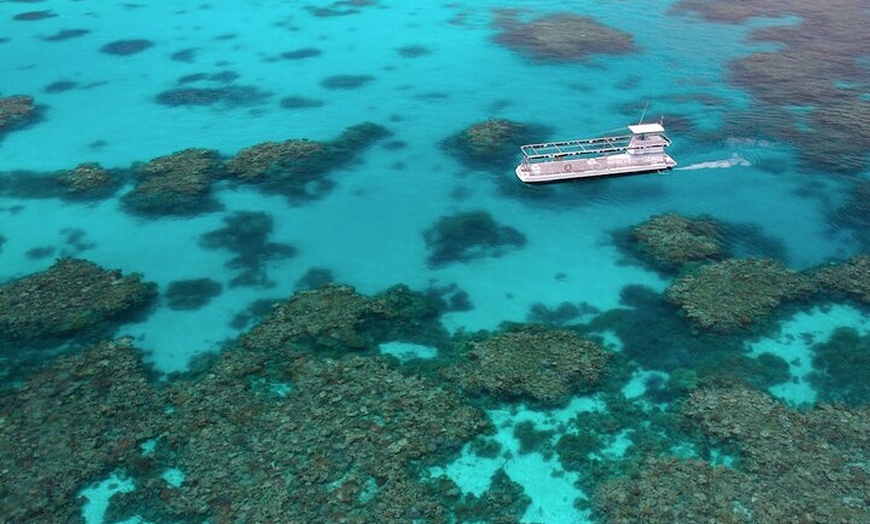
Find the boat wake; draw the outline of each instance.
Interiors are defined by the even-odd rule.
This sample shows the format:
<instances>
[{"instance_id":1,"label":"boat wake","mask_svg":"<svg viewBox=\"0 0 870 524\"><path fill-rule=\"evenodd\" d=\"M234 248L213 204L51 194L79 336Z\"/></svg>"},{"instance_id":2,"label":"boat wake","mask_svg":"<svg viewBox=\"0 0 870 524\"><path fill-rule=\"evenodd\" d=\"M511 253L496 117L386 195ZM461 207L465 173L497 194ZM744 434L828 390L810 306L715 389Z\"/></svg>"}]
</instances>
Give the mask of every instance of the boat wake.
<instances>
[{"instance_id":1,"label":"boat wake","mask_svg":"<svg viewBox=\"0 0 870 524\"><path fill-rule=\"evenodd\" d=\"M730 158L726 159L702 162L693 164L686 166L674 168L674 170L688 170L711 169L717 169L728 168L736 166L747 166L751 165L749 161L738 154L734 153Z\"/></svg>"}]
</instances>

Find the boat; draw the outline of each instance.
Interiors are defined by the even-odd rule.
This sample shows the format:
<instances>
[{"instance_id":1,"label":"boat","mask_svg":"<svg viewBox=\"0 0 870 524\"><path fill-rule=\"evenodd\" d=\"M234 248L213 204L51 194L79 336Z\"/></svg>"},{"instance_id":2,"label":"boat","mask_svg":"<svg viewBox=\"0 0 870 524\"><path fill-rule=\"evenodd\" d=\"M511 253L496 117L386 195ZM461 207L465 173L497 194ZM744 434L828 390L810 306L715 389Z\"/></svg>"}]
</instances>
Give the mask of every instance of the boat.
<instances>
[{"instance_id":1,"label":"boat","mask_svg":"<svg viewBox=\"0 0 870 524\"><path fill-rule=\"evenodd\" d=\"M607 176L664 172L678 165L664 150L672 143L665 133L662 123L641 124L627 126L630 134L556 142L524 145L520 147L524 158L515 171L517 177L524 183L541 183Z\"/></svg>"}]
</instances>

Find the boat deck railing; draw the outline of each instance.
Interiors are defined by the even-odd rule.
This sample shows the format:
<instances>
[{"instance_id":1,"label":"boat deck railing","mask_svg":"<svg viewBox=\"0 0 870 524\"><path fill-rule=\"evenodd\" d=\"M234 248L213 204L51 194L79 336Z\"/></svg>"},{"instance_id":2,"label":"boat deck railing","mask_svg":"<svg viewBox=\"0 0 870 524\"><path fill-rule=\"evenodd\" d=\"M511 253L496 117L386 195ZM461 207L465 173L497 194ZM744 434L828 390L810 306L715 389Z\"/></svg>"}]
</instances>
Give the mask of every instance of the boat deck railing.
<instances>
[{"instance_id":1,"label":"boat deck railing","mask_svg":"<svg viewBox=\"0 0 870 524\"><path fill-rule=\"evenodd\" d=\"M632 139L631 135L603 137L588 139L574 140L524 145L520 146L526 162L542 162L556 160L561 160L571 157L616 153L626 151Z\"/></svg>"},{"instance_id":2,"label":"boat deck railing","mask_svg":"<svg viewBox=\"0 0 870 524\"><path fill-rule=\"evenodd\" d=\"M630 150L637 151L648 149L667 147L671 142L669 138L662 133L642 135L626 135L544 143L523 145L521 149L524 157L523 163L537 163L563 160L580 157L615 154Z\"/></svg>"}]
</instances>

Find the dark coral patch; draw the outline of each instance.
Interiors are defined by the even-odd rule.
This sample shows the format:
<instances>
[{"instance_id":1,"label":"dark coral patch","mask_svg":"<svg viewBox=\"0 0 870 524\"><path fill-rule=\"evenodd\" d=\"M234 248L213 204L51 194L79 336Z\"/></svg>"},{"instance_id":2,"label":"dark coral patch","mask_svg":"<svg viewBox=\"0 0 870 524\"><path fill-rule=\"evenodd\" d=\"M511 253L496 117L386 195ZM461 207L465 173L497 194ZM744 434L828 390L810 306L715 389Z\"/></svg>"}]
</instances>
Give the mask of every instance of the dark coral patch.
<instances>
[{"instance_id":1,"label":"dark coral patch","mask_svg":"<svg viewBox=\"0 0 870 524\"><path fill-rule=\"evenodd\" d=\"M209 74L210 73L195 73L179 77L176 82L180 85L203 81L211 81L219 83L231 83L240 77L240 75L233 71L221 71L221 72Z\"/></svg>"},{"instance_id":2,"label":"dark coral patch","mask_svg":"<svg viewBox=\"0 0 870 524\"><path fill-rule=\"evenodd\" d=\"M294 288L297 290L305 290L316 289L332 283L335 281L334 274L330 269L323 267L312 267L298 280L296 282Z\"/></svg>"},{"instance_id":3,"label":"dark coral patch","mask_svg":"<svg viewBox=\"0 0 870 524\"><path fill-rule=\"evenodd\" d=\"M631 53L635 48L632 35L627 33L601 24L591 17L562 13L548 15L526 22L518 20L515 12L504 11L499 16L495 23L502 32L495 36L496 42L535 61L584 61L597 54L617 55Z\"/></svg>"},{"instance_id":4,"label":"dark coral patch","mask_svg":"<svg viewBox=\"0 0 870 524\"><path fill-rule=\"evenodd\" d=\"M43 88L43 92L51 94L65 92L74 89L77 85L77 83L73 81L62 80L58 80L49 84Z\"/></svg>"},{"instance_id":5,"label":"dark coral patch","mask_svg":"<svg viewBox=\"0 0 870 524\"><path fill-rule=\"evenodd\" d=\"M813 346L813 364L814 370L809 376L809 380L818 391L821 398L824 402L839 403L855 406L867 405L870 400L870 335L860 333L852 328L837 328L828 341Z\"/></svg>"},{"instance_id":6,"label":"dark coral patch","mask_svg":"<svg viewBox=\"0 0 870 524\"><path fill-rule=\"evenodd\" d=\"M105 45L101 48L101 52L111 55L120 56L127 56L136 54L146 50L154 45L152 41L144 39L130 39L128 40L118 40Z\"/></svg>"},{"instance_id":7,"label":"dark coral patch","mask_svg":"<svg viewBox=\"0 0 870 524\"><path fill-rule=\"evenodd\" d=\"M346 90L357 89L374 80L374 77L370 75L336 75L325 78L321 83L322 86L328 89L337 90Z\"/></svg>"},{"instance_id":8,"label":"dark coral patch","mask_svg":"<svg viewBox=\"0 0 870 524\"><path fill-rule=\"evenodd\" d=\"M209 278L194 279L182 280L170 282L166 294L166 298L170 309L177 310L193 310L202 308L209 303L211 299L221 294L222 290L222 285L218 282Z\"/></svg>"},{"instance_id":9,"label":"dark coral patch","mask_svg":"<svg viewBox=\"0 0 870 524\"><path fill-rule=\"evenodd\" d=\"M431 54L431 50L429 48L419 45L410 45L408 46L404 46L397 49L399 55L404 58L416 58L424 56Z\"/></svg>"},{"instance_id":10,"label":"dark coral patch","mask_svg":"<svg viewBox=\"0 0 870 524\"><path fill-rule=\"evenodd\" d=\"M254 86L231 85L223 87L193 87L172 89L161 92L155 98L155 102L172 107L183 106L195 106L222 105L229 108L242 107L260 104L272 94L264 91Z\"/></svg>"},{"instance_id":11,"label":"dark coral patch","mask_svg":"<svg viewBox=\"0 0 870 524\"><path fill-rule=\"evenodd\" d=\"M288 96L281 99L280 104L282 108L289 109L299 109L321 107L326 104L321 100L313 99L308 97L300 96Z\"/></svg>"},{"instance_id":12,"label":"dark coral patch","mask_svg":"<svg viewBox=\"0 0 870 524\"><path fill-rule=\"evenodd\" d=\"M61 30L54 34L46 37L41 38L43 41L52 42L56 42L69 40L75 38L81 37L90 32L89 30L81 29L68 29L64 30Z\"/></svg>"},{"instance_id":13,"label":"dark coral patch","mask_svg":"<svg viewBox=\"0 0 870 524\"><path fill-rule=\"evenodd\" d=\"M464 262L483 257L498 257L514 249L524 247L527 237L513 227L499 225L488 212L481 210L462 212L440 218L434 225L422 234L429 250L428 264L432 267L438 267L457 262Z\"/></svg>"},{"instance_id":14,"label":"dark coral patch","mask_svg":"<svg viewBox=\"0 0 870 524\"><path fill-rule=\"evenodd\" d=\"M227 70L214 73L199 72L187 75L178 78L176 83L181 86L161 92L155 98L155 102L172 107L183 106L209 106L218 105L226 108L247 107L263 103L273 94L261 90L255 86L240 85L233 82L241 76L233 71Z\"/></svg>"},{"instance_id":15,"label":"dark coral patch","mask_svg":"<svg viewBox=\"0 0 870 524\"><path fill-rule=\"evenodd\" d=\"M307 48L303 48L292 51L280 53L280 57L283 59L290 60L295 60L315 57L321 55L322 53L321 49L308 47Z\"/></svg>"},{"instance_id":16,"label":"dark coral patch","mask_svg":"<svg viewBox=\"0 0 870 524\"><path fill-rule=\"evenodd\" d=\"M175 61L183 62L187 63L191 63L195 60L195 56L198 49L196 48L187 48L175 52L170 55L170 58Z\"/></svg>"},{"instance_id":17,"label":"dark coral patch","mask_svg":"<svg viewBox=\"0 0 870 524\"><path fill-rule=\"evenodd\" d=\"M52 246L41 246L29 249L26 253L27 258L31 260L40 260L48 258L55 255L56 248Z\"/></svg>"},{"instance_id":18,"label":"dark coral patch","mask_svg":"<svg viewBox=\"0 0 870 524\"><path fill-rule=\"evenodd\" d=\"M51 18L57 17L58 15L49 10L44 10L42 11L35 11L22 13L14 16L13 19L19 21L36 21Z\"/></svg>"},{"instance_id":19,"label":"dark coral patch","mask_svg":"<svg viewBox=\"0 0 870 524\"><path fill-rule=\"evenodd\" d=\"M271 260L293 257L296 253L296 248L289 244L269 242L269 238L272 234L274 221L271 216L263 212L244 212L235 213L224 218L225 227L206 233L200 237L200 245L207 249L226 249L237 255L224 265L229 268L242 270L240 274L231 280L230 286L253 286L272 287L276 284L268 278L265 265Z\"/></svg>"}]
</instances>

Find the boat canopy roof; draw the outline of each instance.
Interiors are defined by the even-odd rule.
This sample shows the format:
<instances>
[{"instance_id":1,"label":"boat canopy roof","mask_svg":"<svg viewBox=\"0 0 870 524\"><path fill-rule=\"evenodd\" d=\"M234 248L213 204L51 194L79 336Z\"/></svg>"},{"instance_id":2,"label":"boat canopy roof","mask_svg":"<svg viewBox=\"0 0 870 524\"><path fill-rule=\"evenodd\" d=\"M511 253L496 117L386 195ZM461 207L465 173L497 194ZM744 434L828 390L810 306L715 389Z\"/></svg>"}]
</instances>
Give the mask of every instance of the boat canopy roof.
<instances>
[{"instance_id":1,"label":"boat canopy roof","mask_svg":"<svg viewBox=\"0 0 870 524\"><path fill-rule=\"evenodd\" d=\"M629 130L634 134L655 133L663 133L664 129L662 125L658 123L651 123L649 124L644 124L632 125L628 126Z\"/></svg>"}]
</instances>

